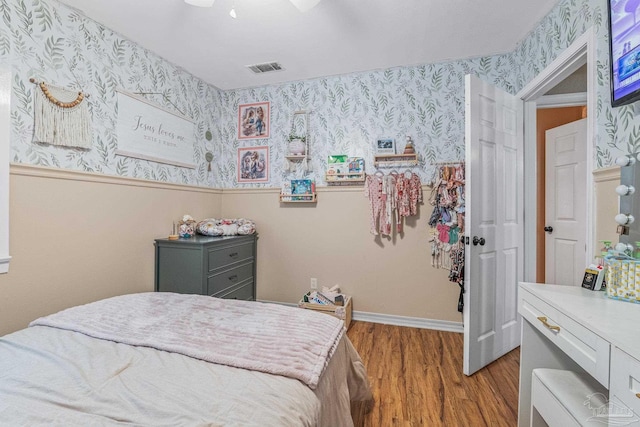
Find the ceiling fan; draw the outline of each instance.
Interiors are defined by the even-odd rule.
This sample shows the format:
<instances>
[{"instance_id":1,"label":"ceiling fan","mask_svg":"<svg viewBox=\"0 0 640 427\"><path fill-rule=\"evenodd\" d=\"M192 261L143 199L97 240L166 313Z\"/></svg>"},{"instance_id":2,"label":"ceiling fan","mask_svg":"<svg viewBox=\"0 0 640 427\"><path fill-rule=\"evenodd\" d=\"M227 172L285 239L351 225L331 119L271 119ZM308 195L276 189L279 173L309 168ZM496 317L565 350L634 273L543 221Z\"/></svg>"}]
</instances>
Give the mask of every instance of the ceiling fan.
<instances>
[{"instance_id":1,"label":"ceiling fan","mask_svg":"<svg viewBox=\"0 0 640 427\"><path fill-rule=\"evenodd\" d=\"M305 12L316 6L321 0L288 0L301 12ZM211 7L216 0L183 0L188 4L195 6L202 7Z\"/></svg>"}]
</instances>

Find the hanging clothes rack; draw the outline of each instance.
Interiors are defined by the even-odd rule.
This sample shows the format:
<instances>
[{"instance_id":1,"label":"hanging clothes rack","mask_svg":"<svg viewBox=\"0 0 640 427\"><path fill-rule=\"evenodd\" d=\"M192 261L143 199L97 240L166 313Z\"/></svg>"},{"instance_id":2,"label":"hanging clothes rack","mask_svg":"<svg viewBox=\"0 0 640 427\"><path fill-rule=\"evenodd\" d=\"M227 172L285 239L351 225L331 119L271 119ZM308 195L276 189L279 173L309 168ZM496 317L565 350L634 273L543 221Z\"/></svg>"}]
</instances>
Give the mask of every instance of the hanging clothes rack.
<instances>
[{"instance_id":1,"label":"hanging clothes rack","mask_svg":"<svg viewBox=\"0 0 640 427\"><path fill-rule=\"evenodd\" d=\"M434 162L430 164L433 166L453 166L466 164L464 160L461 161L450 161Z\"/></svg>"},{"instance_id":2,"label":"hanging clothes rack","mask_svg":"<svg viewBox=\"0 0 640 427\"><path fill-rule=\"evenodd\" d=\"M458 311L462 312L464 303L464 256L465 250L464 246L465 200L465 161L441 162L433 163L435 179L430 201L434 208L429 221L431 228L430 238L431 246L431 257L432 267L450 270L449 280L458 284L460 290L458 302Z\"/></svg>"}]
</instances>

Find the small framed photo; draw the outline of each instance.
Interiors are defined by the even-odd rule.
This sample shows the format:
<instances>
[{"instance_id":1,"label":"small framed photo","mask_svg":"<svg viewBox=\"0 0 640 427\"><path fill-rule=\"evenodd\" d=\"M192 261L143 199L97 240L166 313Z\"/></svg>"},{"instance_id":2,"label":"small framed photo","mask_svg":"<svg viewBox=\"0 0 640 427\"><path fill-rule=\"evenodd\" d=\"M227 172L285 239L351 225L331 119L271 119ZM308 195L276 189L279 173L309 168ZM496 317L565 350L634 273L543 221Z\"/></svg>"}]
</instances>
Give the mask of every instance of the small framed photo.
<instances>
[{"instance_id":1,"label":"small framed photo","mask_svg":"<svg viewBox=\"0 0 640 427\"><path fill-rule=\"evenodd\" d=\"M377 139L376 144L376 154L395 154L395 142L393 138L382 137Z\"/></svg>"},{"instance_id":2,"label":"small framed photo","mask_svg":"<svg viewBox=\"0 0 640 427\"><path fill-rule=\"evenodd\" d=\"M270 102L259 102L261 103L244 104L240 104L238 108L238 139L256 139L269 138L270 134Z\"/></svg>"},{"instance_id":3,"label":"small framed photo","mask_svg":"<svg viewBox=\"0 0 640 427\"><path fill-rule=\"evenodd\" d=\"M237 183L248 183L269 182L269 146L258 146L256 147L252 147L238 148L237 159Z\"/></svg>"}]
</instances>

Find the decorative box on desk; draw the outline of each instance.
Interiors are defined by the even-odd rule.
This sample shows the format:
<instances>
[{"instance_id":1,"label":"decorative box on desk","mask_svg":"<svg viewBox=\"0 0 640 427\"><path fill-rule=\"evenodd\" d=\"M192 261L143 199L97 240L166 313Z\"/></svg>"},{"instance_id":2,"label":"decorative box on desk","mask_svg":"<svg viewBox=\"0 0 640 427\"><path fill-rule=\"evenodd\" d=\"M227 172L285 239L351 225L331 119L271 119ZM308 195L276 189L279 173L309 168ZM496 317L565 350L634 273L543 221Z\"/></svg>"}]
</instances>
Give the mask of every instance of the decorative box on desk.
<instances>
[{"instance_id":1,"label":"decorative box on desk","mask_svg":"<svg viewBox=\"0 0 640 427\"><path fill-rule=\"evenodd\" d=\"M350 325L352 317L352 301L350 296L345 297L345 302L344 306L332 305L324 305L315 303L305 302L302 300L299 301L298 306L302 308L309 309L317 311L328 314L343 320L346 329L348 329Z\"/></svg>"},{"instance_id":2,"label":"decorative box on desk","mask_svg":"<svg viewBox=\"0 0 640 427\"><path fill-rule=\"evenodd\" d=\"M257 234L243 236L229 236L213 237L197 235L191 238L174 240L160 239L155 240L155 291L199 294L231 299L256 300L256 276Z\"/></svg>"}]
</instances>

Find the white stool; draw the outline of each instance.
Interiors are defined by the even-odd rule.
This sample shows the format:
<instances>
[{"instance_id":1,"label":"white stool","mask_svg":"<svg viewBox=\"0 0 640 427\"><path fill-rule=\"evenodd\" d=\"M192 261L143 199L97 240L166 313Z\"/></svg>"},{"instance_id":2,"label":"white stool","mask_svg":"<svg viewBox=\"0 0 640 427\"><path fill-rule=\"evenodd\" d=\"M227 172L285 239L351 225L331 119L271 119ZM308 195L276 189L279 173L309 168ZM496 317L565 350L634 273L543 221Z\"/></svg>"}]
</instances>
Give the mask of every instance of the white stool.
<instances>
[{"instance_id":1,"label":"white stool","mask_svg":"<svg viewBox=\"0 0 640 427\"><path fill-rule=\"evenodd\" d=\"M544 426L557 427L600 426L607 425L608 401L608 391L592 377L588 375L565 370L547 369L533 369L532 376L531 409L531 420L529 424L533 427Z\"/></svg>"}]
</instances>

